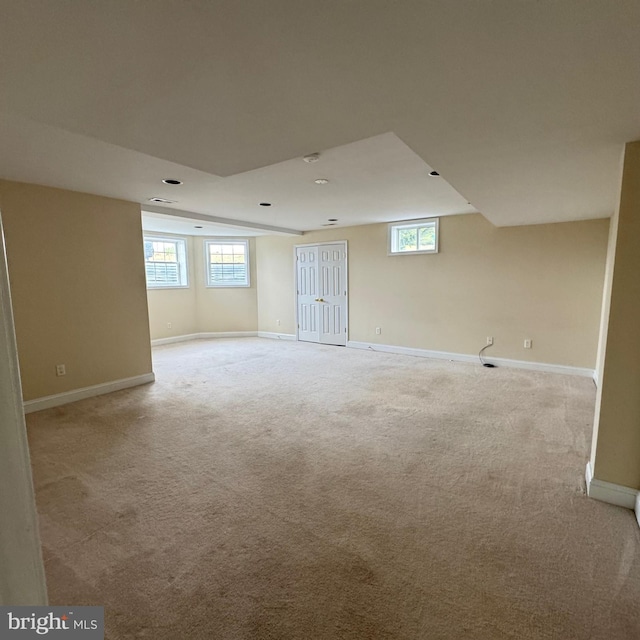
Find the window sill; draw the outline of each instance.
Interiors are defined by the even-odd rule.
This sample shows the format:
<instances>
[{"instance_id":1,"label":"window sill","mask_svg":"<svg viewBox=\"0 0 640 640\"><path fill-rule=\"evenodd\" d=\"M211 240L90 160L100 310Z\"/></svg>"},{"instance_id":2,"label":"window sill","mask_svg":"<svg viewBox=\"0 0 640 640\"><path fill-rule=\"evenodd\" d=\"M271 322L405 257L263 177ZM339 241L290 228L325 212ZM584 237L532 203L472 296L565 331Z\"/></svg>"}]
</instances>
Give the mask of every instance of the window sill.
<instances>
[{"instance_id":1,"label":"window sill","mask_svg":"<svg viewBox=\"0 0 640 640\"><path fill-rule=\"evenodd\" d=\"M161 290L182 289L188 289L191 287L188 285L171 285L167 286L147 286L147 291Z\"/></svg>"},{"instance_id":2,"label":"window sill","mask_svg":"<svg viewBox=\"0 0 640 640\"><path fill-rule=\"evenodd\" d=\"M393 252L388 252L387 256L399 256L416 255L433 254L437 254L439 250L423 250L415 251Z\"/></svg>"}]
</instances>

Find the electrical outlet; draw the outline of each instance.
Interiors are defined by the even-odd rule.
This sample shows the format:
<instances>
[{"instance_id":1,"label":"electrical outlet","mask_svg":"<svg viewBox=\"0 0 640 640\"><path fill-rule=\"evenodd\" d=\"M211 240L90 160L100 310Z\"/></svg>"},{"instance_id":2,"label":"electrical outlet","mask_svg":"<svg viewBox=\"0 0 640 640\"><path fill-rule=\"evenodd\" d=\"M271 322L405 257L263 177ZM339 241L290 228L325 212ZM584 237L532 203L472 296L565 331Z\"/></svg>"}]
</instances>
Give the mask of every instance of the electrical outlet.
<instances>
[{"instance_id":1,"label":"electrical outlet","mask_svg":"<svg viewBox=\"0 0 640 640\"><path fill-rule=\"evenodd\" d=\"M282 320L278 319L276 321L277 326L280 326L281 325L281 321Z\"/></svg>"},{"instance_id":2,"label":"electrical outlet","mask_svg":"<svg viewBox=\"0 0 640 640\"><path fill-rule=\"evenodd\" d=\"M57 365L56 366L56 376L62 376L66 375L66 369L65 364L59 364Z\"/></svg>"},{"instance_id":3,"label":"electrical outlet","mask_svg":"<svg viewBox=\"0 0 640 640\"><path fill-rule=\"evenodd\" d=\"M376 335L381 335L381 327L376 327L375 331Z\"/></svg>"},{"instance_id":4,"label":"electrical outlet","mask_svg":"<svg viewBox=\"0 0 640 640\"><path fill-rule=\"evenodd\" d=\"M167 328L170 329L172 328L172 323L170 322L167 323Z\"/></svg>"},{"instance_id":5,"label":"electrical outlet","mask_svg":"<svg viewBox=\"0 0 640 640\"><path fill-rule=\"evenodd\" d=\"M531 349L532 347L532 340L530 339L525 339L524 342L524 348L527 349Z\"/></svg>"},{"instance_id":6,"label":"electrical outlet","mask_svg":"<svg viewBox=\"0 0 640 640\"><path fill-rule=\"evenodd\" d=\"M487 336L486 341L486 345L488 346L492 346L494 342L494 338L491 336Z\"/></svg>"}]
</instances>

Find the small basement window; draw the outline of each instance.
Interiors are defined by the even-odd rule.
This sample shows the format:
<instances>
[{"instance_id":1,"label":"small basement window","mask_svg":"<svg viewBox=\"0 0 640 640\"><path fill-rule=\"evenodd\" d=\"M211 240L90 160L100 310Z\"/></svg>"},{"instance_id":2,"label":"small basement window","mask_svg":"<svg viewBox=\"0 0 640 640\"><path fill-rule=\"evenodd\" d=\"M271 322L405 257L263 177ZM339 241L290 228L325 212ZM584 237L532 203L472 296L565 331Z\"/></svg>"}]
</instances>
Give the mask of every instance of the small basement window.
<instances>
[{"instance_id":1,"label":"small basement window","mask_svg":"<svg viewBox=\"0 0 640 640\"><path fill-rule=\"evenodd\" d=\"M184 239L163 237L152 237L144 236L145 265L147 288L179 288L188 286L188 276L186 244Z\"/></svg>"},{"instance_id":2,"label":"small basement window","mask_svg":"<svg viewBox=\"0 0 640 640\"><path fill-rule=\"evenodd\" d=\"M249 250L249 244L247 240L231 239L233 240L205 240L205 255L207 274L207 287L250 287Z\"/></svg>"},{"instance_id":3,"label":"small basement window","mask_svg":"<svg viewBox=\"0 0 640 640\"><path fill-rule=\"evenodd\" d=\"M438 253L438 238L439 218L428 218L424 219L389 224L389 255L397 255L423 253Z\"/></svg>"}]
</instances>

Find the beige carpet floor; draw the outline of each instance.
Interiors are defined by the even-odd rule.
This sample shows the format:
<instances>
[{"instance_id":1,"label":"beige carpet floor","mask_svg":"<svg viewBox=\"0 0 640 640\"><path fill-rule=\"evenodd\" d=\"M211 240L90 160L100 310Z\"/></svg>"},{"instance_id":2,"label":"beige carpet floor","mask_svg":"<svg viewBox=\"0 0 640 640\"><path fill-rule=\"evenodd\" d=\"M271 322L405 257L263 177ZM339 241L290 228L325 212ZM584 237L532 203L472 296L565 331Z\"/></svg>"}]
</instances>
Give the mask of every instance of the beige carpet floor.
<instances>
[{"instance_id":1,"label":"beige carpet floor","mask_svg":"<svg viewBox=\"0 0 640 640\"><path fill-rule=\"evenodd\" d=\"M476 365L257 338L184 343L155 349L156 383L27 416L50 599L52 604L104 604L108 639L321 640L344 639L498 639L619 640L640 638L640 532L632 512L588 499L584 490L584 469L589 451L595 391L590 379L510 369L487 370Z\"/></svg>"}]
</instances>

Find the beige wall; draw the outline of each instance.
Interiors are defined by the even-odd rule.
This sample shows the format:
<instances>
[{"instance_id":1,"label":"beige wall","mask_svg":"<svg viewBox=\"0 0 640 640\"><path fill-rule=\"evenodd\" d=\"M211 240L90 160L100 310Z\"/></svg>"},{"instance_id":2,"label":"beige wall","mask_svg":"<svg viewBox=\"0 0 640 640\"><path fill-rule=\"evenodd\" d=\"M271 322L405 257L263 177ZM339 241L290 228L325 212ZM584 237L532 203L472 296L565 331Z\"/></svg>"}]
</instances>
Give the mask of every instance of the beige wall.
<instances>
[{"instance_id":1,"label":"beige wall","mask_svg":"<svg viewBox=\"0 0 640 640\"><path fill-rule=\"evenodd\" d=\"M205 278L204 253L204 238L196 238L194 256L197 263L195 282L197 287L198 304L197 309L197 321L200 332L214 332L257 331L257 286L255 248L255 239L249 239L250 287L207 287Z\"/></svg>"},{"instance_id":2,"label":"beige wall","mask_svg":"<svg viewBox=\"0 0 640 640\"><path fill-rule=\"evenodd\" d=\"M440 253L431 255L387 256L387 224L352 227L304 234L303 238L265 237L257 238L259 331L295 333L293 247L297 244L347 239L349 248L349 340L469 354L476 354L488 336L493 336L496 344L486 354L514 359L592 368L595 364L607 244L608 220L502 228L494 227L479 214L440 218ZM533 349L522 348L525 337L533 340ZM375 327L382 327L381 335L375 335Z\"/></svg>"},{"instance_id":3,"label":"beige wall","mask_svg":"<svg viewBox=\"0 0 640 640\"><path fill-rule=\"evenodd\" d=\"M295 334L295 300L294 289L295 285L294 262L294 246L314 241L309 239L311 233L296 237L266 236L256 238L256 258L258 269L258 331L273 332L287 334ZM343 233L336 233L328 232L320 236L324 240L343 239L347 236Z\"/></svg>"},{"instance_id":4,"label":"beige wall","mask_svg":"<svg viewBox=\"0 0 640 640\"><path fill-rule=\"evenodd\" d=\"M0 205L4 224L24 400L32 399L151 372L151 361L140 212L139 204L85 194L27 184L0 181ZM56 364L66 364L67 376L55 376Z\"/></svg>"},{"instance_id":5,"label":"beige wall","mask_svg":"<svg viewBox=\"0 0 640 640\"><path fill-rule=\"evenodd\" d=\"M190 286L189 288L179 289L148 289L148 298L150 333L152 339L166 338L192 334L198 332L196 317L196 299L194 287Z\"/></svg>"},{"instance_id":6,"label":"beige wall","mask_svg":"<svg viewBox=\"0 0 640 640\"><path fill-rule=\"evenodd\" d=\"M189 271L189 287L182 289L152 289L148 291L151 339L158 339L197 333L205 333L257 331L257 286L255 248L255 239L249 239L250 287L207 287L205 278L204 245L205 237L181 236L187 240ZM172 325L171 330L166 326L169 321Z\"/></svg>"},{"instance_id":7,"label":"beige wall","mask_svg":"<svg viewBox=\"0 0 640 640\"><path fill-rule=\"evenodd\" d=\"M597 398L592 457L593 475L597 479L640 490L640 338L638 334L640 323L640 255L638 248L640 241L640 142L626 144L619 205L612 220L603 310L603 319L598 367L599 383Z\"/></svg>"},{"instance_id":8,"label":"beige wall","mask_svg":"<svg viewBox=\"0 0 640 640\"><path fill-rule=\"evenodd\" d=\"M187 236L166 236L170 237L179 237L185 240L187 247L188 275L188 287L184 288L162 289L148 289L147 294L148 299L150 334L152 339L159 339L192 334L198 332L197 323L197 305L194 266L193 253L194 238ZM148 234L159 237L166 235L154 232Z\"/></svg>"}]
</instances>

